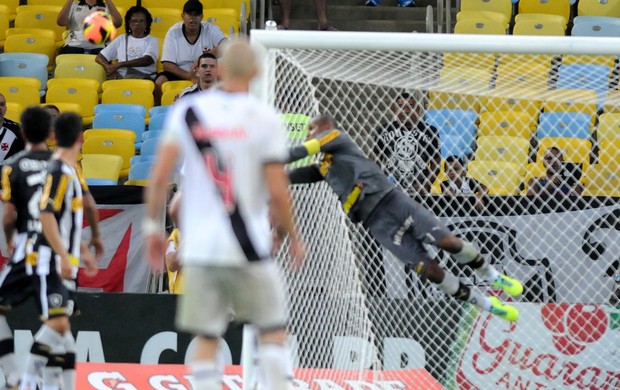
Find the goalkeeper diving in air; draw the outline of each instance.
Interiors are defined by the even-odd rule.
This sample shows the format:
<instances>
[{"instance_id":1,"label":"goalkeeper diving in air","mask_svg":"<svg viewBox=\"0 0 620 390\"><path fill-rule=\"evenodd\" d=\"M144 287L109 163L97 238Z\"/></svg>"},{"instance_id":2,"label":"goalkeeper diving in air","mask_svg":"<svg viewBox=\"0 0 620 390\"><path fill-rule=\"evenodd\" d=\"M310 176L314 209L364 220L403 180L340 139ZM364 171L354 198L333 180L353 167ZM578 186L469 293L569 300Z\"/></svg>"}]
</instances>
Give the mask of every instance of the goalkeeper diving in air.
<instances>
[{"instance_id":1,"label":"goalkeeper diving in air","mask_svg":"<svg viewBox=\"0 0 620 390\"><path fill-rule=\"evenodd\" d=\"M343 210L353 222L361 223L379 243L389 250L404 263L412 265L423 281L427 279L436 284L441 290L457 299L466 301L509 321L516 321L520 315L516 308L503 303L497 297L487 297L476 287L464 285L457 276L441 268L438 260L425 248L425 244L433 245L450 253L459 264L466 264L491 285L514 297L521 296L524 286L517 280L500 273L486 261L472 244L456 236L429 210L409 197L392 183L377 164L366 157L349 135L338 129L335 119L329 115L321 115L310 120L308 139L304 144L290 149L290 162L321 153L322 157L319 163L291 170L288 175L292 184L312 183L325 180L336 194L343 205Z\"/></svg>"}]
</instances>

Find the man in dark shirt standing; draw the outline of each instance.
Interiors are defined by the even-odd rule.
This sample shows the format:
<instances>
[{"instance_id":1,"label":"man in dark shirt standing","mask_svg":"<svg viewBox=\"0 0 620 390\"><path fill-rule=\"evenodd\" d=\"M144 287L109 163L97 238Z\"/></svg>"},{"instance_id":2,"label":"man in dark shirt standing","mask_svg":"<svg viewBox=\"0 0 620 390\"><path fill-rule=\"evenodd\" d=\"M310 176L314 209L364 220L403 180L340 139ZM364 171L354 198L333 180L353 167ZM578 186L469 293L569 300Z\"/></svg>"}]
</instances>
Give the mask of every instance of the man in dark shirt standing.
<instances>
[{"instance_id":1,"label":"man in dark shirt standing","mask_svg":"<svg viewBox=\"0 0 620 390\"><path fill-rule=\"evenodd\" d=\"M437 129L425 123L421 117L422 107L421 99L415 100L413 96L407 93L398 95L391 108L395 118L393 122L381 125L377 130L377 140L373 151L384 171L390 175L401 188L411 195L415 192L422 194L430 194L431 187L439 172L441 160L439 139Z\"/></svg>"},{"instance_id":2,"label":"man in dark shirt standing","mask_svg":"<svg viewBox=\"0 0 620 390\"><path fill-rule=\"evenodd\" d=\"M0 164L15 154L25 149L25 144L21 132L21 128L19 124L4 117L7 111L6 98L1 93L0 95Z\"/></svg>"}]
</instances>

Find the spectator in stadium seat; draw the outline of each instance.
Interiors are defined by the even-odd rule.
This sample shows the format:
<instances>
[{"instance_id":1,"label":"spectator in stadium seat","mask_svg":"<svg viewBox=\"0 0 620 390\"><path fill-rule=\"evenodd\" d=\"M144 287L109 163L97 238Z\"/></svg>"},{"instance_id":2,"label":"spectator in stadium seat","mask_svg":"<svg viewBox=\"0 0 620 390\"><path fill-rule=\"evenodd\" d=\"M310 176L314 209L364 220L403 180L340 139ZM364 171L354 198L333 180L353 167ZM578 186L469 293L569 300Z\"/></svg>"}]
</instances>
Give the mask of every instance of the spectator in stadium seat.
<instances>
[{"instance_id":1,"label":"spectator in stadium seat","mask_svg":"<svg viewBox=\"0 0 620 390\"><path fill-rule=\"evenodd\" d=\"M413 0L398 0L398 7L414 7L415 5L415 1ZM381 0L366 0L365 3L366 6L379 6L381 2Z\"/></svg>"},{"instance_id":2,"label":"spectator in stadium seat","mask_svg":"<svg viewBox=\"0 0 620 390\"><path fill-rule=\"evenodd\" d=\"M452 196L463 195L474 195L476 198L475 206L478 211L482 210L484 207L484 203L488 190L486 186L475 179L466 176L467 172L466 163L459 156L448 156L445 160L445 171L448 179L441 182L441 189L443 194Z\"/></svg>"},{"instance_id":3,"label":"spectator in stadium seat","mask_svg":"<svg viewBox=\"0 0 620 390\"><path fill-rule=\"evenodd\" d=\"M59 108L55 105L51 104L48 104L42 107L50 114L52 121L52 126L56 119L60 114ZM57 146L56 140L55 137L54 132L52 131L46 142L47 142L47 145L50 150L56 150Z\"/></svg>"},{"instance_id":4,"label":"spectator in stadium seat","mask_svg":"<svg viewBox=\"0 0 620 390\"><path fill-rule=\"evenodd\" d=\"M149 35L153 19L151 14L146 8L139 6L132 6L127 12L125 16L126 33L116 38L97 55L96 62L104 67L109 79L154 79L157 70L156 66L159 50L159 43L157 38ZM118 62L112 63L115 59Z\"/></svg>"},{"instance_id":5,"label":"spectator in stadium seat","mask_svg":"<svg viewBox=\"0 0 620 390\"><path fill-rule=\"evenodd\" d=\"M0 125L1 123L0 132L0 163L2 163L13 155L25 149L25 143L22 135L21 126L16 122L5 117L7 110L7 102L4 95L0 94Z\"/></svg>"},{"instance_id":6,"label":"spectator in stadium seat","mask_svg":"<svg viewBox=\"0 0 620 390\"><path fill-rule=\"evenodd\" d=\"M207 90L217 82L217 73L218 61L216 56L210 53L203 53L197 60L195 68L195 77L197 78L197 82L193 85L184 89L179 95L178 98Z\"/></svg>"},{"instance_id":7,"label":"spectator in stadium seat","mask_svg":"<svg viewBox=\"0 0 620 390\"><path fill-rule=\"evenodd\" d=\"M97 54L103 49L105 45L98 45L91 43L84 37L83 30L83 19L94 11L103 11L108 13L112 18L115 27L119 28L122 24L122 17L114 4L112 0L80 0L76 2L73 0L67 0L57 16L57 25L67 27L69 33L66 38L64 46L60 48L59 54L77 53L78 54Z\"/></svg>"},{"instance_id":8,"label":"spectator in stadium seat","mask_svg":"<svg viewBox=\"0 0 620 390\"><path fill-rule=\"evenodd\" d=\"M577 196L582 194L583 190L583 186L576 177L570 170L564 162L564 151L557 147L551 147L545 151L543 158L543 162L545 169L545 176L540 178L533 178L528 181L527 195L541 195L564 196Z\"/></svg>"},{"instance_id":9,"label":"spectator in stadium seat","mask_svg":"<svg viewBox=\"0 0 620 390\"><path fill-rule=\"evenodd\" d=\"M317 15L318 21L318 30L327 31L338 31L338 29L331 25L328 20L326 8L327 8L327 0L314 0L314 3ZM281 12L281 20L278 29L285 30L289 28L290 19L291 7L292 0L279 0Z\"/></svg>"},{"instance_id":10,"label":"spectator in stadium seat","mask_svg":"<svg viewBox=\"0 0 620 390\"><path fill-rule=\"evenodd\" d=\"M381 166L408 194L412 195L416 192L420 194L429 194L432 186L440 170L441 157L438 132L436 128L425 123L422 118L423 102L423 96L414 96L408 93L400 93L390 107L395 120L391 122L380 125L377 130L377 139L373 151Z\"/></svg>"},{"instance_id":11,"label":"spectator in stadium seat","mask_svg":"<svg viewBox=\"0 0 620 390\"><path fill-rule=\"evenodd\" d=\"M197 0L189 0L184 4L182 16L183 21L175 24L168 31L164 39L161 61L165 70L157 75L155 81L155 105L161 104L162 87L165 82L176 80L193 80L192 68L195 61L201 54L209 52L217 56L219 47L226 38L220 28L213 24L203 21L203 5Z\"/></svg>"}]
</instances>

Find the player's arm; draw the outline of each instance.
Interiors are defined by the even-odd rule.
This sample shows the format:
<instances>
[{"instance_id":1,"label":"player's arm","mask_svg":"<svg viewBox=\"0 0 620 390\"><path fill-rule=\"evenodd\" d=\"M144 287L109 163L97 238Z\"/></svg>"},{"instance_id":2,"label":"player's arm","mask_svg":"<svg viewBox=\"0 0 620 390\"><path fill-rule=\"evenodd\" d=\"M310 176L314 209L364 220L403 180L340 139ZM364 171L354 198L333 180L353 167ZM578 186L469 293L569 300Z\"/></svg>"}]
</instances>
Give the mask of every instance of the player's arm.
<instances>
[{"instance_id":1,"label":"player's arm","mask_svg":"<svg viewBox=\"0 0 620 390\"><path fill-rule=\"evenodd\" d=\"M9 256L13 254L14 246L13 236L16 226L17 214L17 210L13 200L12 185L15 175L11 166L6 165L2 167L2 174L1 183L2 191L3 211L2 224Z\"/></svg>"},{"instance_id":2,"label":"player's arm","mask_svg":"<svg viewBox=\"0 0 620 390\"><path fill-rule=\"evenodd\" d=\"M160 221L161 213L164 208L167 199L169 179L180 153L180 148L176 139L173 139L174 135L167 131L161 140L158 153L158 157L152 169L149 184L146 190L145 196L146 204L146 218L143 223L143 232L147 240L147 255L151 265L156 271L161 272L163 269L163 261L165 257L165 249L166 239Z\"/></svg>"},{"instance_id":3,"label":"player's arm","mask_svg":"<svg viewBox=\"0 0 620 390\"><path fill-rule=\"evenodd\" d=\"M291 184L304 184L313 183L324 180L324 178L321 174L318 166L314 165L309 165L311 166L302 167L291 170L288 173L289 180Z\"/></svg>"},{"instance_id":4,"label":"player's arm","mask_svg":"<svg viewBox=\"0 0 620 390\"><path fill-rule=\"evenodd\" d=\"M60 211L63 205L64 199L70 178L59 170L57 170L47 174L45 183L42 192L40 206L40 214L39 218L44 235L48 243L53 250L60 258L61 277L68 280L72 279L72 267L79 265L79 260L73 258L69 255L68 251L63 242L58 224L54 214Z\"/></svg>"},{"instance_id":5,"label":"player's arm","mask_svg":"<svg viewBox=\"0 0 620 390\"><path fill-rule=\"evenodd\" d=\"M180 78L184 80L191 80L191 72L186 71L184 70L175 63L168 61L162 61L162 63L164 71L169 72Z\"/></svg>"},{"instance_id":6,"label":"player's arm","mask_svg":"<svg viewBox=\"0 0 620 390\"><path fill-rule=\"evenodd\" d=\"M289 149L289 156L288 163L296 161L303 158L321 153L333 153L338 151L343 146L346 141L344 140L340 131L338 130L330 130L332 131L322 133L316 138L309 139L299 146L295 147Z\"/></svg>"},{"instance_id":7,"label":"player's arm","mask_svg":"<svg viewBox=\"0 0 620 390\"><path fill-rule=\"evenodd\" d=\"M298 235L292 209L292 203L288 189L289 181L282 163L271 162L264 165L264 175L271 201L271 214L274 218L274 224L278 227L278 231L286 232L290 240L290 252L296 264L299 266L304 256L304 247Z\"/></svg>"}]
</instances>

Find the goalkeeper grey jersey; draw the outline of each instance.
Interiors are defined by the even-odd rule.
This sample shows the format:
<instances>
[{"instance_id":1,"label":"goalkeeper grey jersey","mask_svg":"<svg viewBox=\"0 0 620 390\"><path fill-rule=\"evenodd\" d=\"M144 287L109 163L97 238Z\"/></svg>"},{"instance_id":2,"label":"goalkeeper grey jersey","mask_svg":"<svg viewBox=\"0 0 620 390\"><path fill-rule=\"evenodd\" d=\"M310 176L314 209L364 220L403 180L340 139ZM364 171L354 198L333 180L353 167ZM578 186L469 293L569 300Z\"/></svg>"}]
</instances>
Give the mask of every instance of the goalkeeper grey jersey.
<instances>
[{"instance_id":1,"label":"goalkeeper grey jersey","mask_svg":"<svg viewBox=\"0 0 620 390\"><path fill-rule=\"evenodd\" d=\"M319 163L309 166L295 169L288 174L292 184L309 183L324 180L330 185L343 205L345 211L353 221L358 222L365 220L382 198L395 187L384 174L378 164L370 160L353 141L349 135L339 130L331 130L320 133L314 138L297 147L290 149L290 162L295 161L310 155L323 153Z\"/></svg>"}]
</instances>

